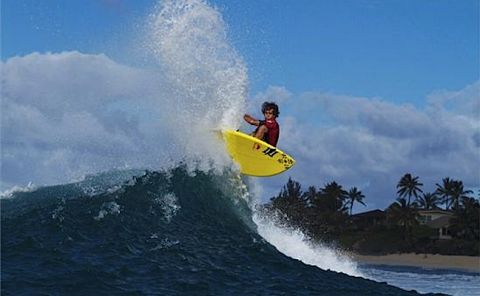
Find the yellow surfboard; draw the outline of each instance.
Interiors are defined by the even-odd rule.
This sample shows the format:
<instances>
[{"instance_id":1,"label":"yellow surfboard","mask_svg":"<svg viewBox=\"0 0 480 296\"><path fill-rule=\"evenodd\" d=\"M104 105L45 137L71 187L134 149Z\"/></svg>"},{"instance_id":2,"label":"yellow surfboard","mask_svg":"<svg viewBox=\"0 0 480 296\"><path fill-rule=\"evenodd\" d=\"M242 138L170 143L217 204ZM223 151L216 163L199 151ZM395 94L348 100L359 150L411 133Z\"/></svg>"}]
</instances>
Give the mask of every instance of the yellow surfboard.
<instances>
[{"instance_id":1,"label":"yellow surfboard","mask_svg":"<svg viewBox=\"0 0 480 296\"><path fill-rule=\"evenodd\" d=\"M264 142L256 138L239 131L227 130L221 132L226 145L227 150L232 158L240 167L240 172L245 175L263 177L271 176L279 174L287 170L293 166L295 162L293 158L279 149Z\"/></svg>"}]
</instances>

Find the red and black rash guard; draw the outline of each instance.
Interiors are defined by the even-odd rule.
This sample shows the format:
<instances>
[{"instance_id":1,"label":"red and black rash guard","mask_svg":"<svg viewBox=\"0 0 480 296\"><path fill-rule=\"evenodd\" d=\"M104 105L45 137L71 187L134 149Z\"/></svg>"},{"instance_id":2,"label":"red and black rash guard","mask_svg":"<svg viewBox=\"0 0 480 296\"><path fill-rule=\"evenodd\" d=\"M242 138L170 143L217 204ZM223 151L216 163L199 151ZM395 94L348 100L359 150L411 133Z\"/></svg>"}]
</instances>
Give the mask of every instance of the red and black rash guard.
<instances>
[{"instance_id":1,"label":"red and black rash guard","mask_svg":"<svg viewBox=\"0 0 480 296\"><path fill-rule=\"evenodd\" d=\"M266 126L268 130L265 134L263 140L273 146L276 146L277 143L279 138L279 126L275 119L270 119L265 121L265 126Z\"/></svg>"}]
</instances>

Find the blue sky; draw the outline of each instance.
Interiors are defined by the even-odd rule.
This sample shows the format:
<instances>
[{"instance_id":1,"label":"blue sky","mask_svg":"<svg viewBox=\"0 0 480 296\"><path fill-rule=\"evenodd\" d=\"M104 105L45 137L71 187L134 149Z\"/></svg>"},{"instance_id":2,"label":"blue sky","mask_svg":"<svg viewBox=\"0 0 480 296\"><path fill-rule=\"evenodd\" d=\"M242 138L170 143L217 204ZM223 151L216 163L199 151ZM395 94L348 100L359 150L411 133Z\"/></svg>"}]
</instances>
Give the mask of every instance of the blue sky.
<instances>
[{"instance_id":1,"label":"blue sky","mask_svg":"<svg viewBox=\"0 0 480 296\"><path fill-rule=\"evenodd\" d=\"M251 1L217 1L209 2L220 10L228 27L229 36L234 46L245 59L249 70L251 92L256 93L271 85L283 85L293 92L326 91L351 95L375 97L401 102L409 102L423 107L426 94L439 89L451 90L458 89L477 80L479 76L479 1L431 1L427 0L419 1L281 1L273 0ZM76 50L87 53L105 53L117 59L128 61L125 44L131 43L143 21L157 1L148 0L133 1L111 0L63 1L7 0L2 2L2 60L17 55L25 55L32 52L58 52L68 50Z\"/></svg>"},{"instance_id":2,"label":"blue sky","mask_svg":"<svg viewBox=\"0 0 480 296\"><path fill-rule=\"evenodd\" d=\"M252 59L252 71L263 73L270 84L288 85L293 91L324 90L364 96L377 96L398 101L419 102L432 90L447 88L459 88L478 79L479 49L479 1L258 1L261 3L247 5L244 12L239 16L227 9L226 19L232 19L233 26L243 17L254 23L247 26L252 32L252 42L260 46L254 50L255 58L246 53L247 59ZM264 64L258 63L259 57L269 61ZM241 26L233 31L242 31Z\"/></svg>"},{"instance_id":3,"label":"blue sky","mask_svg":"<svg viewBox=\"0 0 480 296\"><path fill-rule=\"evenodd\" d=\"M275 99L281 106L279 147L296 157L297 164L285 174L258 181L264 190L263 198L268 200L291 177L307 185L319 186L335 180L347 188L356 186L368 196L370 208L384 208L395 198L395 184L405 172L419 176L428 192L444 177L463 180L467 188L480 188L480 160L479 1L422 0L418 1L347 1L282 1L278 0L240 1L165 0L175 13L159 14L157 0L104 0L66 1L4 0L1 7L2 111L2 190L16 185L61 183L77 179L84 174L121 167L157 167L171 157L161 158L159 144L167 145L164 150L211 153L202 141L194 142L196 134L191 129L181 130L182 137L176 139L171 132L192 124L177 116L179 110L191 108L188 119L197 122L218 122L219 114L240 114L244 105L254 116L258 116L258 106L265 100ZM188 9L182 9L182 1L194 4ZM185 133L191 135L192 143L185 142ZM212 127L199 124L205 131Z\"/></svg>"}]
</instances>

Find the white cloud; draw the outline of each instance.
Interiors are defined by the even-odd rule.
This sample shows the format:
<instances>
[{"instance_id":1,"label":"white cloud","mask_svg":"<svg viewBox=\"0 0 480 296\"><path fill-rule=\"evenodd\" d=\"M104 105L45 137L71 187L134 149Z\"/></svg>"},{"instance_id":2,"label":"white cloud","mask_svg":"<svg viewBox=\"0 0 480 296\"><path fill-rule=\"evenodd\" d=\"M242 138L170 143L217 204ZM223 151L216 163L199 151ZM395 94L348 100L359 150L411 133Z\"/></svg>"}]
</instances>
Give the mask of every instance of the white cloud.
<instances>
[{"instance_id":1,"label":"white cloud","mask_svg":"<svg viewBox=\"0 0 480 296\"><path fill-rule=\"evenodd\" d=\"M152 88L147 84L152 82L151 79L145 79L146 75L139 70L115 63L103 54L97 55L88 55L75 52L64 52L60 54L45 54L33 53L23 57L15 57L7 60L2 66L2 92L4 96L15 97L15 103L34 106L41 111L53 115L70 110L75 111L79 109L93 111L98 110L99 104L106 104L120 99L127 94L136 94L140 96Z\"/></svg>"},{"instance_id":2,"label":"white cloud","mask_svg":"<svg viewBox=\"0 0 480 296\"><path fill-rule=\"evenodd\" d=\"M22 57L11 58L2 64L2 114L1 118L2 146L2 183L4 187L25 184L32 181L36 184L49 184L68 181L86 174L108 169L127 166L131 167L154 168L165 165L165 159L179 158L183 148L181 137L185 128L175 120L176 98L169 87L163 82L161 73L138 69L116 63L104 55L90 55L77 52L65 52L57 54L41 54L35 53Z\"/></svg>"},{"instance_id":3,"label":"white cloud","mask_svg":"<svg viewBox=\"0 0 480 296\"><path fill-rule=\"evenodd\" d=\"M429 103L429 107L432 112L449 112L468 117L476 121L476 125L480 125L480 81L473 83L458 91L438 91L433 93L427 97Z\"/></svg>"}]
</instances>

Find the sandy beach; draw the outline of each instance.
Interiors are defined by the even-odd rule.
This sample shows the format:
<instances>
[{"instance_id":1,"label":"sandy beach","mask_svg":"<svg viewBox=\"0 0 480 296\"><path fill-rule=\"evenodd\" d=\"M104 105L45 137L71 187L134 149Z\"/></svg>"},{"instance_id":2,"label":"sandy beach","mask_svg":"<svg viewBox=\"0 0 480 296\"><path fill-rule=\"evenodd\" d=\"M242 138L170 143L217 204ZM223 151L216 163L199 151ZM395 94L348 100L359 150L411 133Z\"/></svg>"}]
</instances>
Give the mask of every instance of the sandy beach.
<instances>
[{"instance_id":1,"label":"sandy beach","mask_svg":"<svg viewBox=\"0 0 480 296\"><path fill-rule=\"evenodd\" d=\"M419 254L409 253L407 254L397 254L381 255L377 256L373 255L365 255L351 254L352 258L356 261L360 263L384 265L407 266L411 266L429 268L438 268L464 270L471 272L480 272L480 257L472 256L453 256L430 254Z\"/></svg>"}]
</instances>

